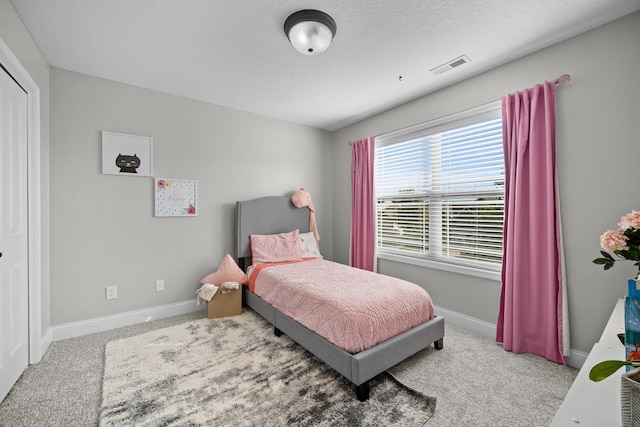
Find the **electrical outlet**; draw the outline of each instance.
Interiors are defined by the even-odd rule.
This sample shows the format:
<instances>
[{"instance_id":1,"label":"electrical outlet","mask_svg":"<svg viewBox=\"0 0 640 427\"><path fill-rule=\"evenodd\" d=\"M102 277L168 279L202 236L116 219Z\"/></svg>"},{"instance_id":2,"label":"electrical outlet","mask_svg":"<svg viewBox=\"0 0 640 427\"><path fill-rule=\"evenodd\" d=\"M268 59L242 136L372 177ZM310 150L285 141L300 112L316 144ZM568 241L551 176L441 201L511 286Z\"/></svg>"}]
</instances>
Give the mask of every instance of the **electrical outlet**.
<instances>
[{"instance_id":1,"label":"electrical outlet","mask_svg":"<svg viewBox=\"0 0 640 427\"><path fill-rule=\"evenodd\" d=\"M164 291L164 280L160 279L158 280L156 280L156 292Z\"/></svg>"},{"instance_id":2,"label":"electrical outlet","mask_svg":"<svg viewBox=\"0 0 640 427\"><path fill-rule=\"evenodd\" d=\"M106 299L108 300L117 298L117 286L107 286L106 289Z\"/></svg>"}]
</instances>

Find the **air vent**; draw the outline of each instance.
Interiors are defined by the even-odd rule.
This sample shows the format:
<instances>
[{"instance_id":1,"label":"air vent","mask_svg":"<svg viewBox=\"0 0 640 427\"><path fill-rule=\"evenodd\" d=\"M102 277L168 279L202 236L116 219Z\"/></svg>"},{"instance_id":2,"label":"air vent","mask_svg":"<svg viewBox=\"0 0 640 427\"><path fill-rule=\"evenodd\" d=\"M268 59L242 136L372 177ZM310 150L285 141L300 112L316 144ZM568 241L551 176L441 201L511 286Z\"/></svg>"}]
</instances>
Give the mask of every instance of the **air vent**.
<instances>
[{"instance_id":1,"label":"air vent","mask_svg":"<svg viewBox=\"0 0 640 427\"><path fill-rule=\"evenodd\" d=\"M465 64L471 60L464 55L452 60L447 63L430 70L432 72L437 75L439 75L443 73L459 66Z\"/></svg>"}]
</instances>

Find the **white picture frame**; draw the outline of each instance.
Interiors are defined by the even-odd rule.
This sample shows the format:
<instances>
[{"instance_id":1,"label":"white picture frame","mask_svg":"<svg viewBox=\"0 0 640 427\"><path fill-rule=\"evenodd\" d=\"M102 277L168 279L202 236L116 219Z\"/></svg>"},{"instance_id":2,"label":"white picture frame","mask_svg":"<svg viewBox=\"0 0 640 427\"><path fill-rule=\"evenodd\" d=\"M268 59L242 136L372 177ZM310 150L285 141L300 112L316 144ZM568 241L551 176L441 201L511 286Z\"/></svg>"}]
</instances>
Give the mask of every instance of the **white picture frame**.
<instances>
[{"instance_id":1,"label":"white picture frame","mask_svg":"<svg viewBox=\"0 0 640 427\"><path fill-rule=\"evenodd\" d=\"M147 136L133 135L108 131L102 131L102 174L107 174L124 176L145 177L149 177L153 175L153 158L152 154L153 144L153 138Z\"/></svg>"},{"instance_id":2,"label":"white picture frame","mask_svg":"<svg viewBox=\"0 0 640 427\"><path fill-rule=\"evenodd\" d=\"M154 182L155 204L154 213L155 217L194 217L198 215L197 202L197 180L177 179L155 178Z\"/></svg>"}]
</instances>

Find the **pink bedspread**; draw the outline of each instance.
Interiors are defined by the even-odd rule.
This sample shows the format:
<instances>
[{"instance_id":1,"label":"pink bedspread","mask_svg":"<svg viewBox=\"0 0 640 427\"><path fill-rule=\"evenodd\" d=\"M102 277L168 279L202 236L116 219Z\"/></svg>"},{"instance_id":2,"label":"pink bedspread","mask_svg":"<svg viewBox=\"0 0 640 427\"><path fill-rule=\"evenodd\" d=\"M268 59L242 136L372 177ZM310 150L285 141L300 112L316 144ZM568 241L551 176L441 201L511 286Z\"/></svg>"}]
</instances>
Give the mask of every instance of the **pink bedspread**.
<instances>
[{"instance_id":1,"label":"pink bedspread","mask_svg":"<svg viewBox=\"0 0 640 427\"><path fill-rule=\"evenodd\" d=\"M271 266L252 273L255 277L255 294L290 317L347 352L354 354L373 346L434 317L433 303L427 292L418 285L399 279L354 268L325 260L318 259L302 262Z\"/></svg>"}]
</instances>

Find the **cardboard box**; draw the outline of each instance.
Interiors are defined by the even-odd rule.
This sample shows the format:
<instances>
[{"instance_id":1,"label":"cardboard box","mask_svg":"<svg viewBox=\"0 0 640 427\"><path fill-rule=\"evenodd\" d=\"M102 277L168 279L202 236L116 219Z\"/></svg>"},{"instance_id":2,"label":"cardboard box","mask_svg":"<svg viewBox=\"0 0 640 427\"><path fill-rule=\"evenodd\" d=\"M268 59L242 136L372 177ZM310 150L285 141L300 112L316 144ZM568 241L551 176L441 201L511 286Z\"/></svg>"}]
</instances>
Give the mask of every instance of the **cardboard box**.
<instances>
[{"instance_id":1,"label":"cardboard box","mask_svg":"<svg viewBox=\"0 0 640 427\"><path fill-rule=\"evenodd\" d=\"M242 288L236 289L227 289L221 286L218 289L211 300L208 305L208 318L210 319L231 316L242 314Z\"/></svg>"}]
</instances>

